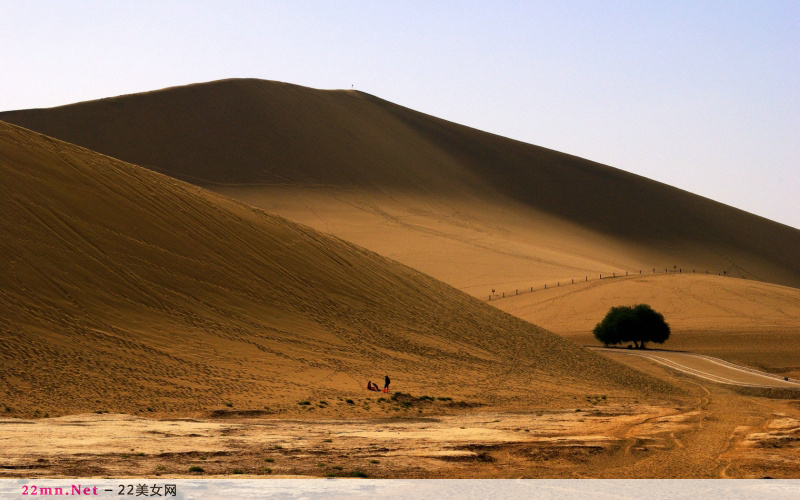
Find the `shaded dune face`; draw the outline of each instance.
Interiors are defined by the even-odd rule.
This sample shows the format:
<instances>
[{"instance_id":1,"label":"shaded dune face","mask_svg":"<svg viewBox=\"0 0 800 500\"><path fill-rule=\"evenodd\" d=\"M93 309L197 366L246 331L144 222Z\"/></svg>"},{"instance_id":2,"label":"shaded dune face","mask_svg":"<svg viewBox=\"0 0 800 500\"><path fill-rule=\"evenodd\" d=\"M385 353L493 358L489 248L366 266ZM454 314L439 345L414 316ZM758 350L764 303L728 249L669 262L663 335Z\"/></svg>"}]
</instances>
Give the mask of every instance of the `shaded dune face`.
<instances>
[{"instance_id":1,"label":"shaded dune face","mask_svg":"<svg viewBox=\"0 0 800 500\"><path fill-rule=\"evenodd\" d=\"M800 234L798 230L629 173L566 154L496 136L426 115L360 92L315 90L288 84L257 80L225 80L45 109L0 113L0 118L223 193L357 243L426 272L478 297L496 284L512 289L595 272L679 267L706 270L800 288ZM398 239L420 241L420 245L386 244L386 234L402 235Z\"/></svg>"},{"instance_id":2,"label":"shaded dune face","mask_svg":"<svg viewBox=\"0 0 800 500\"><path fill-rule=\"evenodd\" d=\"M489 401L511 397L552 398L597 388L644 393L669 391L666 384L588 352L546 331L500 311L422 273L337 238L149 170L0 121L0 181L6 193L1 199L0 278L0 400L18 409L71 413L90 410L143 411L192 411L218 407L225 400L253 409L316 395L362 392L366 380L390 372L397 387L417 391L445 387L447 393Z\"/></svg>"}]
</instances>

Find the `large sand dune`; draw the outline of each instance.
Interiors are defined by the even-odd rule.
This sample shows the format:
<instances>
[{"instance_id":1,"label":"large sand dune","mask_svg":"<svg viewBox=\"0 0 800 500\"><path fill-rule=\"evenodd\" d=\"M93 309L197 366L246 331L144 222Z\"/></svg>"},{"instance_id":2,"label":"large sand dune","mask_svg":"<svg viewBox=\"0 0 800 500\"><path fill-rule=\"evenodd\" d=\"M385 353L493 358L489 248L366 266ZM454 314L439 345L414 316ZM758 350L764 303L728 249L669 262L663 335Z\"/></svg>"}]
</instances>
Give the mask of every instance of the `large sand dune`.
<instances>
[{"instance_id":1,"label":"large sand dune","mask_svg":"<svg viewBox=\"0 0 800 500\"><path fill-rule=\"evenodd\" d=\"M739 395L731 389L621 351L604 358L505 312L542 324L581 343L592 343L590 329L612 304L650 302L674 325L669 347L692 350L798 377L798 231L612 168L445 122L357 92L321 91L264 81L231 80L0 116L199 185L195 186L0 121L0 181L7 193L0 204L0 413L13 417L117 410L141 416L97 415L30 421L0 417L9 446L1 452L6 474L31 476L183 475L199 464L210 474L342 475L356 469L383 477L797 477L797 402ZM378 379L388 371L395 390L440 397L383 396L363 390L366 378ZM594 274L674 267L685 272L595 280ZM200 414L215 409L212 419L154 420L143 416ZM484 303L493 287L498 295L536 287L537 291ZM390 256L468 292L464 293L385 257ZM541 289L592 274L591 281ZM371 416L424 417L364 421ZM309 226L252 208L256 205ZM267 413L285 418L249 420ZM30 432L46 436L33 444Z\"/></svg>"},{"instance_id":2,"label":"large sand dune","mask_svg":"<svg viewBox=\"0 0 800 500\"><path fill-rule=\"evenodd\" d=\"M367 379L390 373L398 390L457 396L488 404L519 393L541 400L598 387L621 391L667 390L667 385L594 354L407 267L349 243L160 174L8 124L0 123L0 181L6 193L2 199L0 297L0 403L18 412L74 413L87 410L186 411L232 407L276 411L311 396L330 397L361 393Z\"/></svg>"},{"instance_id":3,"label":"large sand dune","mask_svg":"<svg viewBox=\"0 0 800 500\"><path fill-rule=\"evenodd\" d=\"M800 231L666 185L590 161L450 123L359 92L317 90L281 83L256 80L225 80L51 108L0 113L0 118L217 191L370 248L482 298L493 288L506 291L594 273L680 266L800 288Z\"/></svg>"},{"instance_id":4,"label":"large sand dune","mask_svg":"<svg viewBox=\"0 0 800 500\"><path fill-rule=\"evenodd\" d=\"M485 301L494 289L498 296L602 274L645 271L644 280L605 280L602 287L577 285L550 295L525 295L512 302L492 302L506 311L584 343L592 343L590 330L613 304L647 302L666 314L676 333L668 345L701 352L780 373L800 374L796 359L796 292L800 284L800 231L614 168L450 123L359 92L316 90L283 83L254 80L227 80L43 109L0 113L2 118L221 193L360 245L412 267ZM646 276L648 270L683 270L680 278ZM692 269L704 275L686 276ZM745 279L716 278L716 274Z\"/></svg>"}]
</instances>

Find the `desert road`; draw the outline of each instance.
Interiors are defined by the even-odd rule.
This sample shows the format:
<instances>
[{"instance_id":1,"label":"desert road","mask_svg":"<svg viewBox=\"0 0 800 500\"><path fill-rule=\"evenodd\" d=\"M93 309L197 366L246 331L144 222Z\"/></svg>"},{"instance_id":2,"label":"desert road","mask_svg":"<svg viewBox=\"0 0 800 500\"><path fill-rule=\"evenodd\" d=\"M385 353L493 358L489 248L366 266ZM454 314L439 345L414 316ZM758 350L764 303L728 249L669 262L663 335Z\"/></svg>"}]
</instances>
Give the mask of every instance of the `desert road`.
<instances>
[{"instance_id":1,"label":"desert road","mask_svg":"<svg viewBox=\"0 0 800 500\"><path fill-rule=\"evenodd\" d=\"M633 355L645 357L669 367L708 380L725 384L754 387L763 387L800 388L800 381L792 379L786 380L780 376L763 372L750 368L738 365L716 358L703 355L681 352L654 350L635 350L588 347L597 352L615 354Z\"/></svg>"}]
</instances>

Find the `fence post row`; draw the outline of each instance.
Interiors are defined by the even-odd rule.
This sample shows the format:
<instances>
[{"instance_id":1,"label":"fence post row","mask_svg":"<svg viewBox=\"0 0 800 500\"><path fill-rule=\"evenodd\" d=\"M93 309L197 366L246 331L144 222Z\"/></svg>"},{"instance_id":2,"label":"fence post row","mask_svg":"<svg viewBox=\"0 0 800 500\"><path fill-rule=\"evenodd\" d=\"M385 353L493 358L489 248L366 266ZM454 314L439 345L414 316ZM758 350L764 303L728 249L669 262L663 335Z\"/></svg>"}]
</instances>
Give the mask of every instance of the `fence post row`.
<instances>
[{"instance_id":1,"label":"fence post row","mask_svg":"<svg viewBox=\"0 0 800 500\"><path fill-rule=\"evenodd\" d=\"M721 272L717 272L718 276L727 276L727 271L723 271ZM495 290L492 290L492 294L489 293L488 300L491 301ZM676 266L678 274L682 274L682 268L678 268ZM666 275L669 273L669 269L666 267L664 271ZM519 296L519 288L515 289L515 294ZM585 275L584 281L588 283L588 275ZM534 291L534 287L532 285L529 289L531 293ZM575 279L571 277L571 284L575 284ZM692 275L697 273L696 269L692 269ZM706 269L704 274L711 274L708 269ZM629 276L629 271L625 271L625 276ZM612 277L616 277L616 272L612 272ZM555 286L560 287L560 281L559 280ZM655 275L656 273L656 268L651 269ZM502 292L502 298L505 298L505 292ZM602 279L602 273L600 273L598 278ZM639 269L640 276L643 272L643 270ZM546 291L547 285L545 282L544 287Z\"/></svg>"}]
</instances>

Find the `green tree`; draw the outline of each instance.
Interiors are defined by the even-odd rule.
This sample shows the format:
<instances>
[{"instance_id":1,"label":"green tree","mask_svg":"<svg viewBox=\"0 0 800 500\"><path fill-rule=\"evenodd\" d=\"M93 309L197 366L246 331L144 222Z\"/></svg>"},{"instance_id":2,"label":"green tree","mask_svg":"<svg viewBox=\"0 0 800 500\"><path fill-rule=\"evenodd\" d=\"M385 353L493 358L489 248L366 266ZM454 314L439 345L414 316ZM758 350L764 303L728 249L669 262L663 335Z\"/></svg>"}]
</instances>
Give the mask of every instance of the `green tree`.
<instances>
[{"instance_id":1,"label":"green tree","mask_svg":"<svg viewBox=\"0 0 800 500\"><path fill-rule=\"evenodd\" d=\"M663 316L644 303L632 307L626 306L612 307L601 322L597 324L593 332L596 338L606 346L622 343L631 342L638 348L644 349L646 342L664 343L670 337L670 329Z\"/></svg>"},{"instance_id":2,"label":"green tree","mask_svg":"<svg viewBox=\"0 0 800 500\"><path fill-rule=\"evenodd\" d=\"M643 334L640 340L642 349L645 342L652 342L662 344L670 337L671 331L662 314L655 311L649 305L643 304L639 304L634 307L635 314L639 323L638 328Z\"/></svg>"}]
</instances>

